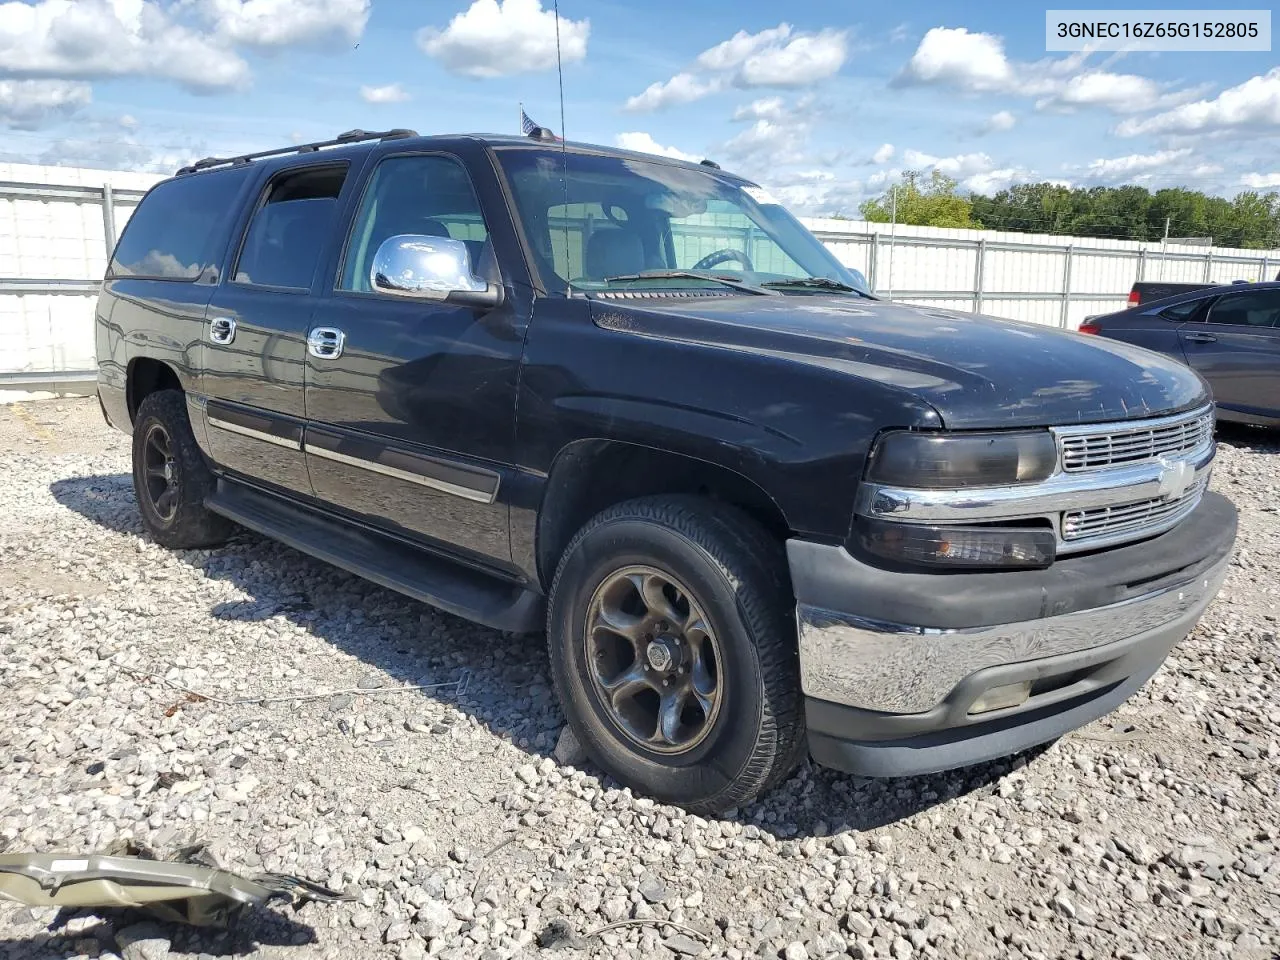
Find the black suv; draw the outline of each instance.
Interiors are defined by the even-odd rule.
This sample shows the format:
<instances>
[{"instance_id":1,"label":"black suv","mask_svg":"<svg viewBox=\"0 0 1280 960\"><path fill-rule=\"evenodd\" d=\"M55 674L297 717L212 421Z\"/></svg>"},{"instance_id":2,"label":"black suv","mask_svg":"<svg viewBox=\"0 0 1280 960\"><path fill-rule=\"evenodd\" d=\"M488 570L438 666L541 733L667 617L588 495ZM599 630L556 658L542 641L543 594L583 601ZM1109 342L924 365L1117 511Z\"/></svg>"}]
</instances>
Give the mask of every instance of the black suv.
<instances>
[{"instance_id":1,"label":"black suv","mask_svg":"<svg viewBox=\"0 0 1280 960\"><path fill-rule=\"evenodd\" d=\"M1111 711L1143 683L1191 628L1222 583L1235 535L1235 509L1206 488L1215 451L1213 410L1203 380L1179 362L1134 347L1036 326L880 301L762 188L716 167L531 136L432 136L392 131L195 164L151 189L121 235L96 310L99 394L107 421L132 433L138 509L155 540L174 549L214 546L238 523L442 609L505 631L545 633L562 708L592 760L623 783L703 812L741 804L785 778L808 750L819 763L875 777L941 770L1019 751Z\"/></svg>"}]
</instances>

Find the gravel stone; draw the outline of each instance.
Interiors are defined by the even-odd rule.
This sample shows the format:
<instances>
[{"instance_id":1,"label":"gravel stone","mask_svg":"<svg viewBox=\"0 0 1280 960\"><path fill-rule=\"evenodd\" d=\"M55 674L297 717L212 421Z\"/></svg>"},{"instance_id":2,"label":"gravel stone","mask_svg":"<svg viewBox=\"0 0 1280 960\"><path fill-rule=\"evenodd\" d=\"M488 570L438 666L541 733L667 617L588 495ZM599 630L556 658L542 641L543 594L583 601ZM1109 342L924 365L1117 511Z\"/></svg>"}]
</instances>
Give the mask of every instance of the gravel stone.
<instances>
[{"instance_id":1,"label":"gravel stone","mask_svg":"<svg viewBox=\"0 0 1280 960\"><path fill-rule=\"evenodd\" d=\"M586 754L573 730L567 724L561 730L558 736L553 755L557 763L563 766L580 767L587 761Z\"/></svg>"},{"instance_id":2,"label":"gravel stone","mask_svg":"<svg viewBox=\"0 0 1280 960\"><path fill-rule=\"evenodd\" d=\"M164 927L157 923L144 922L119 930L115 935L116 943L120 947L122 960L166 960L170 956L171 946L169 937Z\"/></svg>"},{"instance_id":3,"label":"gravel stone","mask_svg":"<svg viewBox=\"0 0 1280 960\"><path fill-rule=\"evenodd\" d=\"M354 901L255 911L225 935L117 916L119 930L79 913L55 925L56 912L0 902L1 957L99 956L128 960L222 956L242 940L258 960L506 960L537 956L541 937L565 956L756 958L906 957L1269 958L1280 955L1280 708L1280 435L1223 427L1212 484L1241 510L1238 548L1221 595L1157 674L1111 715L1020 757L909 780L860 780L807 764L771 794L720 818L697 817L622 789L572 752L553 693L542 639L503 634L455 619L244 531L216 550L164 551L142 535L131 488L128 437L104 427L94 399L0 405L0 681L6 717L0 736L0 852L120 850L128 843L166 857L198 842L223 866L246 875L281 872L352 893ZM585 938L587 932L627 918L647 921ZM659 920L705 932L706 943Z\"/></svg>"}]
</instances>

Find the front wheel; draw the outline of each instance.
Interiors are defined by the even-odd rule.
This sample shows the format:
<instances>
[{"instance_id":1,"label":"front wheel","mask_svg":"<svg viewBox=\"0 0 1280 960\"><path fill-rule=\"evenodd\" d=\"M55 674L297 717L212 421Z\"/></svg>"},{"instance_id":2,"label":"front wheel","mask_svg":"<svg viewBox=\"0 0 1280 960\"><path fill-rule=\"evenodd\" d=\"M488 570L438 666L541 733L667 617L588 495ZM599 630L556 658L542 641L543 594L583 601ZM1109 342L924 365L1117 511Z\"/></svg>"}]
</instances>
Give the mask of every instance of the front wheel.
<instances>
[{"instance_id":1,"label":"front wheel","mask_svg":"<svg viewBox=\"0 0 1280 960\"><path fill-rule=\"evenodd\" d=\"M712 501L684 496L644 498L617 505L596 516L574 537L561 561L552 587L548 631L552 675L565 713L589 756L614 778L646 794L710 814L749 801L791 774L806 744L791 594L782 547L745 514Z\"/></svg>"}]
</instances>

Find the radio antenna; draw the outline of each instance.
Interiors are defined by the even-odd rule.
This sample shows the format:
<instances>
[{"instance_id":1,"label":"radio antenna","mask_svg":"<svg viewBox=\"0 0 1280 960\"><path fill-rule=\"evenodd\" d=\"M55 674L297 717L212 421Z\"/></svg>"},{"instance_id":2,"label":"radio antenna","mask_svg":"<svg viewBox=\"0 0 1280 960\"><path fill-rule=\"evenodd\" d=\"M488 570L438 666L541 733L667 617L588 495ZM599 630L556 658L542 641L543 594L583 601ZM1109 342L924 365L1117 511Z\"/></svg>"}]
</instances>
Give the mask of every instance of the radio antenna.
<instances>
[{"instance_id":1,"label":"radio antenna","mask_svg":"<svg viewBox=\"0 0 1280 960\"><path fill-rule=\"evenodd\" d=\"M561 129L562 165L562 184L564 196L564 212L563 217L565 237L566 299L572 296L572 290L569 265L570 252L569 247L570 232L569 223L569 193L567 179L567 132L565 126L565 106L559 23L558 0L554 0L553 7L555 22L555 34ZM583 255L585 256L585 234Z\"/></svg>"}]
</instances>

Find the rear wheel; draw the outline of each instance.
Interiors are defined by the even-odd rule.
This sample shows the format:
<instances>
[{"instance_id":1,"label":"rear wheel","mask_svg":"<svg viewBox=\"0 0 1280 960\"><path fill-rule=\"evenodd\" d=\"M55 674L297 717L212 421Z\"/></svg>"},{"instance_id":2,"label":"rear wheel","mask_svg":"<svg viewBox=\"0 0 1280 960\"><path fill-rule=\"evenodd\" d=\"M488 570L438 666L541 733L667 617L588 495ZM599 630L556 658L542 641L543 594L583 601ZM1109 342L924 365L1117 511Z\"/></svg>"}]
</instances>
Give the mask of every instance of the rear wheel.
<instances>
[{"instance_id":1,"label":"rear wheel","mask_svg":"<svg viewBox=\"0 0 1280 960\"><path fill-rule=\"evenodd\" d=\"M176 390L160 390L150 394L142 401L135 419L133 438L133 476L135 493L144 527L154 540L166 547L184 549L212 546L224 542L233 530L231 522L205 509L204 498L214 490L215 479L196 443L191 427L184 394Z\"/></svg>"},{"instance_id":2,"label":"rear wheel","mask_svg":"<svg viewBox=\"0 0 1280 960\"><path fill-rule=\"evenodd\" d=\"M552 587L548 634L553 676L566 715L591 759L618 780L644 793L701 812L714 812L747 802L788 776L804 753L805 741L791 595L782 547L740 511L695 497L654 497L622 503L599 514L577 534L565 552Z\"/></svg>"}]
</instances>

